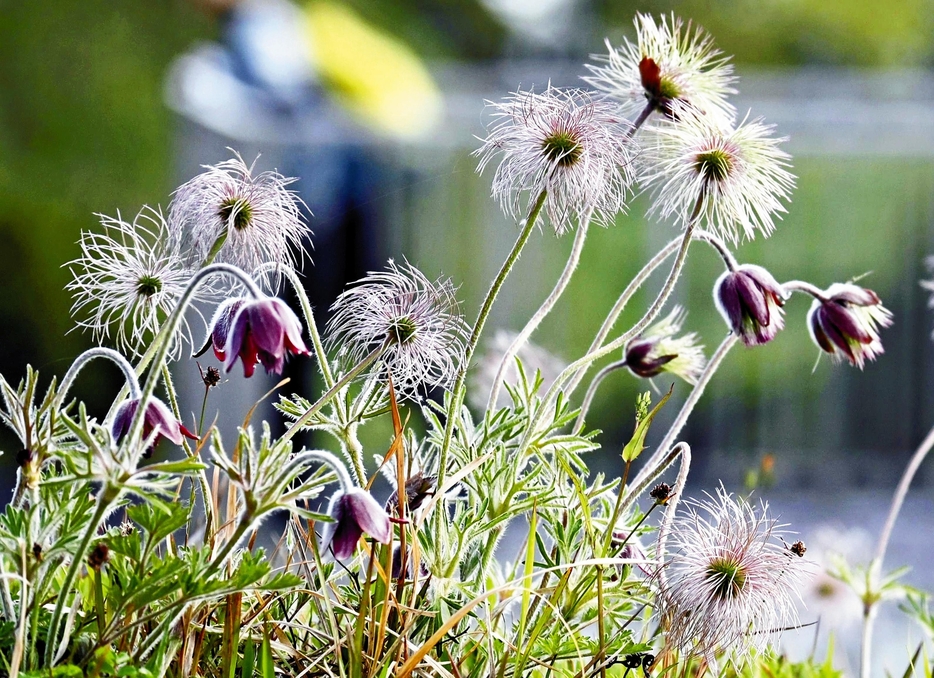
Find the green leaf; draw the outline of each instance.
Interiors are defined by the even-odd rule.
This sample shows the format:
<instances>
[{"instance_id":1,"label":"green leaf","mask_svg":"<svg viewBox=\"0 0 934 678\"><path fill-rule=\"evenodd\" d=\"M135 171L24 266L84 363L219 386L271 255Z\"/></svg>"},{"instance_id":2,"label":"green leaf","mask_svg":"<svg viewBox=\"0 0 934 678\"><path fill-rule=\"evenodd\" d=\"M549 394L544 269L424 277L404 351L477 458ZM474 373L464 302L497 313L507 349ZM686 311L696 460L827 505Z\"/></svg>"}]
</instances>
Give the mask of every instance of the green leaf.
<instances>
[{"instance_id":1,"label":"green leaf","mask_svg":"<svg viewBox=\"0 0 934 678\"><path fill-rule=\"evenodd\" d=\"M633 436L623 449L622 454L623 460L628 463L638 458L645 448L644 442L649 428L654 418L673 393L674 383L670 389L647 415L638 419Z\"/></svg>"}]
</instances>

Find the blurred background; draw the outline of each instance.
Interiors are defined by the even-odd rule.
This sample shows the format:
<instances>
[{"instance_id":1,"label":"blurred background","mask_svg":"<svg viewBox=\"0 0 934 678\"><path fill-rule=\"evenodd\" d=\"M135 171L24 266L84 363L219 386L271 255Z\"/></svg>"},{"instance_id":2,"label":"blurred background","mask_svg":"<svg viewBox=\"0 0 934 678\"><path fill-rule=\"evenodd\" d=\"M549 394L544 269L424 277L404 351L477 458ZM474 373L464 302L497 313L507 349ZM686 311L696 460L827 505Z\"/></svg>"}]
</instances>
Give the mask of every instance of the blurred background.
<instances>
[{"instance_id":1,"label":"blurred background","mask_svg":"<svg viewBox=\"0 0 934 678\"><path fill-rule=\"evenodd\" d=\"M934 244L934 8L929 0L898 0L880 5L869 0L744 0L645 2L619 0L251 0L35 0L0 4L0 373L15 384L31 363L47 379L60 375L92 339L72 329L65 263L77 256L79 231L99 228L94 213L134 215L142 204L167 206L173 188L235 149L258 167L301 178L296 186L312 213L313 254L304 271L321 316L346 282L403 255L431 276L451 275L470 319L517 232L489 198L490 176L476 176L471 155L483 133L484 104L520 87L579 84L588 56L633 35L633 13L675 11L709 29L740 75L737 110L767 117L789 141L798 183L788 213L771 238L741 245L737 258L767 266L781 280L804 278L822 287L860 275L895 314L895 325L883 333L886 354L862 371L820 360L804 326L808 301L795 297L787 306L787 329L765 348L734 351L714 381L684 434L696 452L691 482L698 491L722 480L730 490L755 485L801 533L844 534L850 545L877 535L892 491L911 451L934 421L934 321L919 283ZM621 289L644 261L676 234L671 226L643 220L646 202L638 197L615 225L592 233L578 274L559 306L533 339L565 360L580 356ZM519 330L551 288L572 243L547 231L533 238L497 305L491 327ZM930 561L934 517L934 471L929 464L919 473L887 564L917 564L908 580L934 590ZM617 474L616 454L631 432L635 398L647 385L619 372L605 382L590 418L607 453L594 466ZM676 295L711 351L725 333L709 295L720 265L714 254L696 245ZM105 367L83 375L74 392L95 412L107 407L120 383ZM911 629L893 622L885 627L892 667L905 666ZM0 431L0 488L12 485L14 442ZM629 307L622 323L636 320L661 282L659 278ZM185 363L178 378L200 404L198 371ZM679 383L655 430L673 418L687 389ZM313 388L299 366L290 375L299 390ZM814 628L799 632L798 647L810 650ZM265 390L259 386L241 396L249 403Z\"/></svg>"}]
</instances>

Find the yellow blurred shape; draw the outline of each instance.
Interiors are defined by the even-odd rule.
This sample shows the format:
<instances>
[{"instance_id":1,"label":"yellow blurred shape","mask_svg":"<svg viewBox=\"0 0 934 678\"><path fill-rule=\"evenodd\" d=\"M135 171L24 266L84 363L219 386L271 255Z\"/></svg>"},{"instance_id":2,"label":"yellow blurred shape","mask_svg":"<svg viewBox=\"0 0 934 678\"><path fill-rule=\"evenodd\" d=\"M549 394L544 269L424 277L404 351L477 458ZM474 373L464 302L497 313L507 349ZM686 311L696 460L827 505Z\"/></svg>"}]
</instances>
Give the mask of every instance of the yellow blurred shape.
<instances>
[{"instance_id":1,"label":"yellow blurred shape","mask_svg":"<svg viewBox=\"0 0 934 678\"><path fill-rule=\"evenodd\" d=\"M319 75L340 101L365 123L386 134L403 139L414 139L428 134L441 117L443 106L441 94L433 79L416 54L405 45L366 22L354 12L342 5L330 2L312 2L306 6L307 22Z\"/></svg>"}]
</instances>

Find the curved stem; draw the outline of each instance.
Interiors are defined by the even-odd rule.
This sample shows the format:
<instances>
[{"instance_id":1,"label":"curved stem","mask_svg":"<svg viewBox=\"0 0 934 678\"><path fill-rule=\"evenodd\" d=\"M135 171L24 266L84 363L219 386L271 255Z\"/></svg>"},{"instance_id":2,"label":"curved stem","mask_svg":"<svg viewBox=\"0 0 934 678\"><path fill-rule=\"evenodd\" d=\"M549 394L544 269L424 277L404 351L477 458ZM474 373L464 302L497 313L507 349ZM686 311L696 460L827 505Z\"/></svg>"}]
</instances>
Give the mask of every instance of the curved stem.
<instances>
[{"instance_id":1,"label":"curved stem","mask_svg":"<svg viewBox=\"0 0 934 678\"><path fill-rule=\"evenodd\" d=\"M288 441L297 434L304 425L346 385L364 371L378 359L386 349L388 345L384 344L370 353L339 380L299 417L280 438L280 443Z\"/></svg>"},{"instance_id":2,"label":"curved stem","mask_svg":"<svg viewBox=\"0 0 934 678\"><path fill-rule=\"evenodd\" d=\"M357 487L353 482L345 465L333 454L324 450L304 450L299 454L305 459L313 459L331 467L335 472L342 490L345 493Z\"/></svg>"},{"instance_id":3,"label":"curved stem","mask_svg":"<svg viewBox=\"0 0 934 678\"><path fill-rule=\"evenodd\" d=\"M206 266L195 273L189 282L176 307L163 326L164 335L160 332L161 340L152 358L152 367L140 398L140 404L123 443L129 450L135 446L142 432L148 400L153 394L161 376L161 369L167 357L172 337L177 329L198 287L207 277L217 274L228 274L242 282L254 299L261 299L264 295L251 277L237 267L228 264L219 263Z\"/></svg>"},{"instance_id":4,"label":"curved stem","mask_svg":"<svg viewBox=\"0 0 934 678\"><path fill-rule=\"evenodd\" d=\"M809 295L823 302L829 301L824 291L812 284L805 281L793 280L781 284L781 287L788 292L801 292Z\"/></svg>"},{"instance_id":5,"label":"curved stem","mask_svg":"<svg viewBox=\"0 0 934 678\"><path fill-rule=\"evenodd\" d=\"M662 289L644 316L628 331L615 340L595 351L589 352L566 368L554 382L542 400L542 404L528 427L519 447L519 452L523 453L528 447L539 423L547 409L547 405L554 401L559 391L563 389L566 383L580 371L601 358L622 348L634 337L639 335L658 315L668 300L681 273L693 235L695 225L703 203L704 191L700 192L692 217L682 237L680 246L671 270Z\"/></svg>"},{"instance_id":6,"label":"curved stem","mask_svg":"<svg viewBox=\"0 0 934 678\"><path fill-rule=\"evenodd\" d=\"M875 555L869 567L868 580L873 587L881 572L884 559L894 526L908 492L911 483L915 475L928 454L934 446L934 428L932 428L914 453L904 472L894 495L887 518L880 536ZM861 675L865 678L869 677L870 665L871 645L877 600L865 604L861 657Z\"/></svg>"},{"instance_id":7,"label":"curved stem","mask_svg":"<svg viewBox=\"0 0 934 678\"><path fill-rule=\"evenodd\" d=\"M615 371L626 367L626 360L622 359L606 366L600 370L591 382L587 390L573 429L574 434L577 435L583 430L585 418L597 390L604 378Z\"/></svg>"},{"instance_id":8,"label":"curved stem","mask_svg":"<svg viewBox=\"0 0 934 678\"><path fill-rule=\"evenodd\" d=\"M727 268L730 272L734 272L737 268L739 264L726 244L723 240L711 232L707 231L697 230L694 235L695 239L702 240L710 244L712 248L718 252Z\"/></svg>"},{"instance_id":9,"label":"curved stem","mask_svg":"<svg viewBox=\"0 0 934 678\"><path fill-rule=\"evenodd\" d=\"M553 308L564 292L578 266L590 223L590 212L581 222L576 234L572 248L564 269L552 291L522 330L515 338L502 358L492 386L487 406L488 411L493 409L498 399L506 372L511 364L514 357Z\"/></svg>"},{"instance_id":10,"label":"curved stem","mask_svg":"<svg viewBox=\"0 0 934 678\"><path fill-rule=\"evenodd\" d=\"M739 336L730 333L721 343L710 359L691 392L665 436L657 448L655 453L650 457L636 477L638 483L646 474L652 473L652 466L657 463L672 445L686 423L695 406L702 396L707 385L714 375L728 353L739 342Z\"/></svg>"},{"instance_id":11,"label":"curved stem","mask_svg":"<svg viewBox=\"0 0 934 678\"><path fill-rule=\"evenodd\" d=\"M490 287L479 312L470 337L466 346L462 364L452 391L451 407L448 413L440 452L436 487L443 487L446 472L447 458L456 422L460 416L460 411L464 398L464 386L469 365L487 319L500 290L527 242L545 202L547 191L542 190L531 208L524 227Z\"/></svg>"},{"instance_id":12,"label":"curved stem","mask_svg":"<svg viewBox=\"0 0 934 678\"><path fill-rule=\"evenodd\" d=\"M88 350L79 355L71 365L63 378L51 410L58 411L61 407L66 395L79 373L88 362L95 358L107 358L116 364L123 373L132 399L141 399L141 392L136 373L126 358L116 351L105 347L96 347Z\"/></svg>"},{"instance_id":13,"label":"curved stem","mask_svg":"<svg viewBox=\"0 0 934 678\"><path fill-rule=\"evenodd\" d=\"M672 522L675 516L677 506L686 483L692 458L690 446L683 441L673 447L669 458L673 461L675 455L680 455L681 460L679 472L666 507L665 514L660 524L657 539L655 557L661 564L659 571L659 587L663 592L667 585L667 579L666 568L664 564L666 553L666 545Z\"/></svg>"},{"instance_id":14,"label":"curved stem","mask_svg":"<svg viewBox=\"0 0 934 678\"><path fill-rule=\"evenodd\" d=\"M299 301L318 362L321 368L326 387L330 389L334 384L334 380L314 317L313 309L303 284L294 269L278 262L270 262L257 269L256 275L264 274L268 270L272 270L283 275L290 283Z\"/></svg>"}]
</instances>

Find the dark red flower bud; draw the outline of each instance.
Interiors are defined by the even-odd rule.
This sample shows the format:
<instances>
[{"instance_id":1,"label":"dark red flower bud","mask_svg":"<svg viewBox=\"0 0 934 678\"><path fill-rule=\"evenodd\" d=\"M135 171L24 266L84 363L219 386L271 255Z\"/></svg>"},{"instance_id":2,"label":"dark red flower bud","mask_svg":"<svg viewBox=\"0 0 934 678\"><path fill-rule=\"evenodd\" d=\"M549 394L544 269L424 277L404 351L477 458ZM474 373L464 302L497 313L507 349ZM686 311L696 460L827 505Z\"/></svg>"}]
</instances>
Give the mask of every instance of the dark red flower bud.
<instances>
[{"instance_id":1,"label":"dark red flower bud","mask_svg":"<svg viewBox=\"0 0 934 678\"><path fill-rule=\"evenodd\" d=\"M366 533L381 543L389 544L392 534L391 523L387 513L369 493L359 488L355 488L347 492L338 492L331 500L328 512L333 521L326 526L322 538L323 549L331 547L336 558L343 559L352 555L362 534Z\"/></svg>"},{"instance_id":2,"label":"dark red flower bud","mask_svg":"<svg viewBox=\"0 0 934 678\"><path fill-rule=\"evenodd\" d=\"M211 322L210 332L203 346L193 357L198 358L212 347L217 360L224 361L226 357L225 350L232 323L240 308L249 300L242 298L227 299L217 307Z\"/></svg>"},{"instance_id":3,"label":"dark red flower bud","mask_svg":"<svg viewBox=\"0 0 934 678\"><path fill-rule=\"evenodd\" d=\"M182 436L195 440L199 439L177 420L167 406L157 398L150 398L146 410L143 425L143 438L148 438L154 431L156 435L151 446L147 451L149 454L161 438L165 437L177 445L182 444ZM113 438L118 442L128 433L139 406L139 399L123 401L115 416L112 427Z\"/></svg>"},{"instance_id":4,"label":"dark red flower bud","mask_svg":"<svg viewBox=\"0 0 934 678\"><path fill-rule=\"evenodd\" d=\"M262 363L268 373L280 374L288 353L306 355L310 354L301 337L302 329L298 318L284 302L277 298L266 298L258 300L246 301L236 314L230 327L225 348L225 370L229 372L239 356L242 360L245 378L252 376L256 363Z\"/></svg>"},{"instance_id":5,"label":"dark red flower bud","mask_svg":"<svg viewBox=\"0 0 934 678\"><path fill-rule=\"evenodd\" d=\"M735 334L748 346L760 345L771 341L784 326L782 306L787 295L785 291L769 272L761 267L753 265L741 265L733 272L727 271L717 280L714 290L714 301L719 311Z\"/></svg>"},{"instance_id":6,"label":"dark red flower bud","mask_svg":"<svg viewBox=\"0 0 934 678\"><path fill-rule=\"evenodd\" d=\"M828 353L837 361L845 359L862 370L866 360L873 360L884 351L878 331L878 327L889 327L892 323L892 313L883 306L879 297L871 290L851 284L835 284L826 290L824 299L815 299L808 315L808 326L812 337L819 348Z\"/></svg>"}]
</instances>

